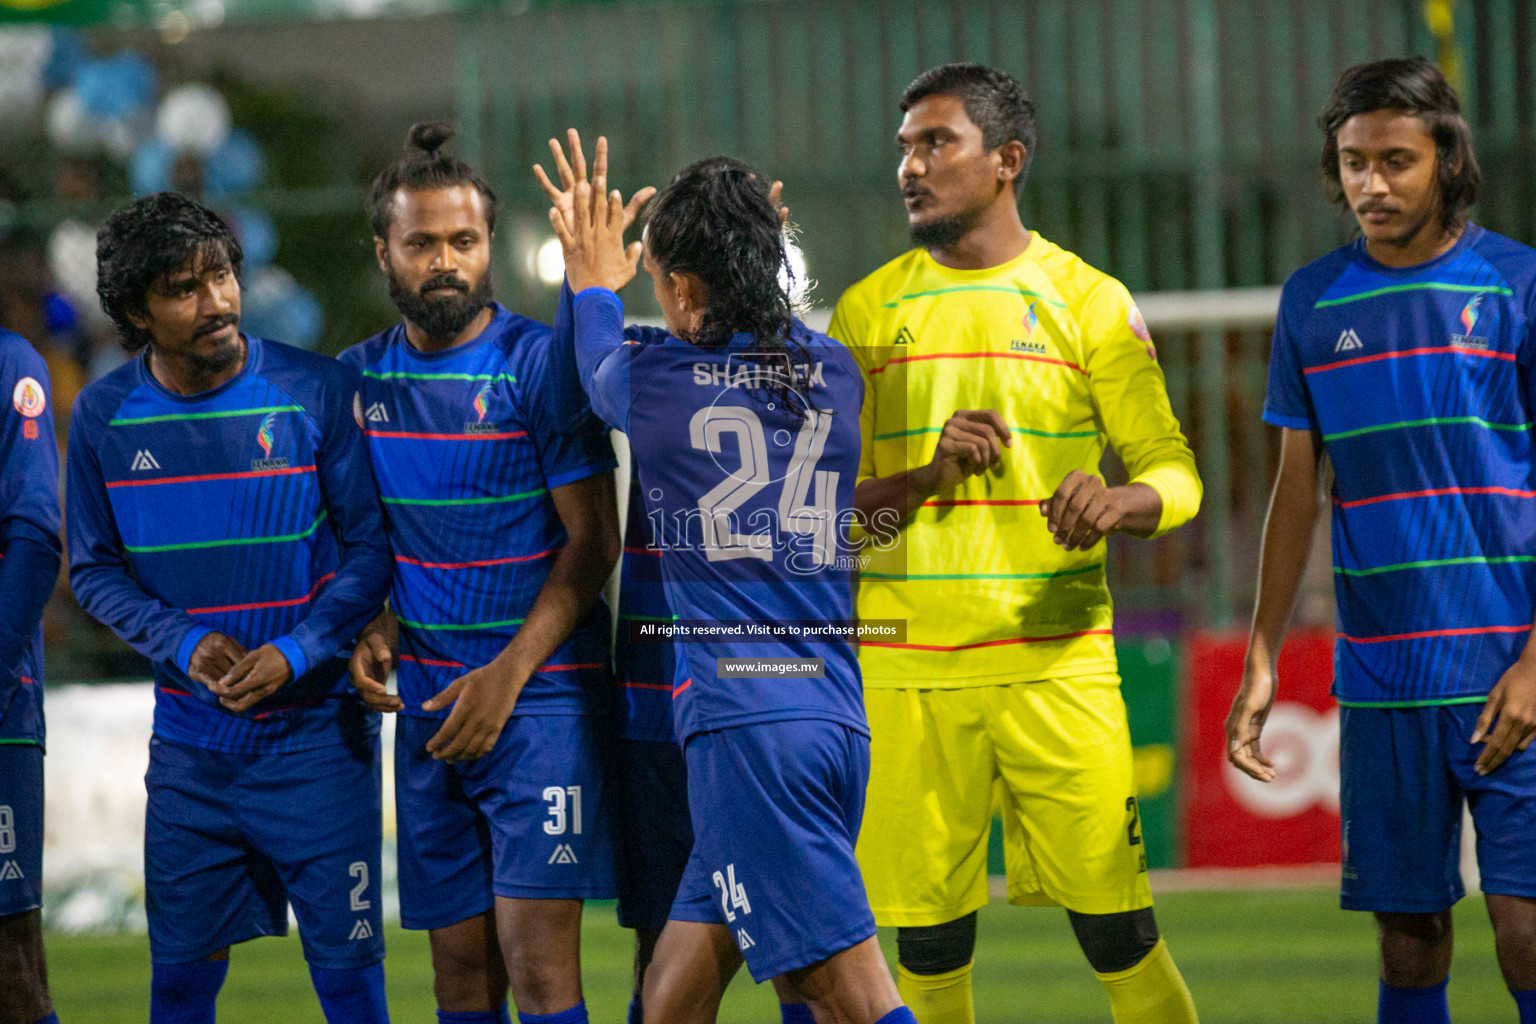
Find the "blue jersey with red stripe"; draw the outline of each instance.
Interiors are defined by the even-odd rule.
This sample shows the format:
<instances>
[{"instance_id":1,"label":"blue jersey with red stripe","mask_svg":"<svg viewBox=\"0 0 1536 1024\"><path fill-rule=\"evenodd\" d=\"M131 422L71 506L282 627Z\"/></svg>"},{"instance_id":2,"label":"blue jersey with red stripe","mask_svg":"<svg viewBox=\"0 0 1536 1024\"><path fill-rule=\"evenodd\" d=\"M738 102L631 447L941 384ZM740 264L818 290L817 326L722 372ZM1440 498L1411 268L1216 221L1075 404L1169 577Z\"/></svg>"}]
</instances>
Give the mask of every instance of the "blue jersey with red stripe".
<instances>
[{"instance_id":1,"label":"blue jersey with red stripe","mask_svg":"<svg viewBox=\"0 0 1536 1024\"><path fill-rule=\"evenodd\" d=\"M632 474L620 576L618 621L614 650L616 725L623 739L654 741L676 741L671 696L673 687L687 679L676 677L679 665L673 641L664 639L647 642L639 633L645 625L676 621L666 599L661 563L667 553L654 541L651 520L647 517L638 476Z\"/></svg>"},{"instance_id":2,"label":"blue jersey with red stripe","mask_svg":"<svg viewBox=\"0 0 1536 1024\"><path fill-rule=\"evenodd\" d=\"M13 540L24 539L58 551L60 547L59 472L49 377L45 361L24 338L0 327L0 400L9 400L9 407L0 407L0 579L7 585L52 591L54 579L14 579L3 557ZM43 638L39 619L16 623L19 659L0 658L0 743L42 743L45 737L42 704ZM0 651L10 654L6 644L0 644Z\"/></svg>"},{"instance_id":3,"label":"blue jersey with red stripe","mask_svg":"<svg viewBox=\"0 0 1536 1024\"><path fill-rule=\"evenodd\" d=\"M1434 260L1409 268L1388 268L1369 258L1360 240L1296 271L1285 285L1271 356L1266 422L1318 435L1334 467L1332 538L1338 613L1335 692L1342 704L1393 705L1474 701L1484 697L1525 647L1536 611L1536 481L1532 437L1536 352L1536 251L1470 224L1454 248Z\"/></svg>"},{"instance_id":4,"label":"blue jersey with red stripe","mask_svg":"<svg viewBox=\"0 0 1536 1024\"><path fill-rule=\"evenodd\" d=\"M154 662L157 689L154 731L164 738L222 752L261 753L292 751L359 739L378 730L378 715L366 712L346 678L346 647L382 605L389 579L388 550L362 432L357 374L334 360L247 335L248 355L241 371L219 387L193 395L174 394L156 381L141 356L82 390L74 409L68 456L67 528L73 590L84 608ZM289 661L295 678L244 714L227 713L212 692L186 675L193 648L212 630L229 635L249 649L272 642Z\"/></svg>"},{"instance_id":5,"label":"blue jersey with red stripe","mask_svg":"<svg viewBox=\"0 0 1536 1024\"><path fill-rule=\"evenodd\" d=\"M431 354L411 346L402 323L346 351L340 358L363 374L365 424L395 564L391 603L400 624L399 690L407 714L442 719L449 711L425 712L419 706L469 669L487 664L507 646L531 609L566 538L550 491L616 467L605 429L587 408L574 422L553 422L547 368L549 327L495 306L492 321L474 340ZM609 618L601 600L526 683L513 713L566 714L608 713Z\"/></svg>"},{"instance_id":6,"label":"blue jersey with red stripe","mask_svg":"<svg viewBox=\"0 0 1536 1024\"><path fill-rule=\"evenodd\" d=\"M850 355L837 341L796 326L803 362L783 365L780 380L794 374L796 393L786 398L762 387L761 363L742 358L755 346L751 336L738 335L722 350L706 351L657 329L623 328L623 308L614 292L590 288L574 298L574 315L556 322L572 326L554 344L574 344L579 372L597 415L628 434L668 604L682 625L712 630L679 638L680 681L672 692L677 735L685 741L696 733L759 722L799 719L829 719L867 733L857 656L850 637L833 631L852 621L851 562L847 534L860 449L858 414L863 398L863 379ZM824 658L824 677L762 676L717 678L718 658ZM800 632L755 640L751 628L794 625Z\"/></svg>"}]
</instances>

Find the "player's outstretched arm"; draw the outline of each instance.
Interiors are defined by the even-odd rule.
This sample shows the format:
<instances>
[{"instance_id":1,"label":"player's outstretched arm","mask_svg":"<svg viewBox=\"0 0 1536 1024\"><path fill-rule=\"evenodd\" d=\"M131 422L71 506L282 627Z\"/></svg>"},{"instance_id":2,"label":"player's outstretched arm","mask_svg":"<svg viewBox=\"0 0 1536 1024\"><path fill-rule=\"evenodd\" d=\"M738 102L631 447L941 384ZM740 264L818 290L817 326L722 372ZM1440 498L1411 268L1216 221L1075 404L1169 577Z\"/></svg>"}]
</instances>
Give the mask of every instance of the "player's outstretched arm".
<instances>
[{"instance_id":1,"label":"player's outstretched arm","mask_svg":"<svg viewBox=\"0 0 1536 1024\"><path fill-rule=\"evenodd\" d=\"M1260 750L1261 733L1277 692L1277 662L1309 554L1320 503L1318 484L1318 456L1310 430L1282 428L1280 464L1263 533L1256 604L1242 681L1225 724L1230 763L1257 780L1269 782L1274 778L1273 764Z\"/></svg>"},{"instance_id":2,"label":"player's outstretched arm","mask_svg":"<svg viewBox=\"0 0 1536 1024\"><path fill-rule=\"evenodd\" d=\"M576 185L588 183L586 163L578 131L571 127L567 132L570 149L569 161L558 139L549 139L549 145L560 183L557 187L539 164L533 165L534 175L554 207L569 226L573 226L574 201ZM593 166L592 186L599 194L605 190L608 176L608 146L606 137L599 135ZM624 209L624 229L631 227L643 206L657 191L654 187L648 186L636 191ZM787 217L787 208L781 211L781 221ZM776 188L782 184L775 181Z\"/></svg>"},{"instance_id":3,"label":"player's outstretched arm","mask_svg":"<svg viewBox=\"0 0 1536 1024\"><path fill-rule=\"evenodd\" d=\"M924 466L883 477L871 477L859 483L855 491L855 508L861 522L873 531L891 516L904 523L924 502L935 495L953 490L967 478L1002 468L1002 449L1012 446L1011 432L1000 414L994 410L958 410L945 422L933 458Z\"/></svg>"},{"instance_id":4,"label":"player's outstretched arm","mask_svg":"<svg viewBox=\"0 0 1536 1024\"><path fill-rule=\"evenodd\" d=\"M492 662L463 675L422 705L425 710L436 711L453 705L448 718L425 746L436 759L453 762L477 759L492 750L527 681L565 639L598 598L620 554L616 498L612 472L601 472L551 490L550 494L567 535L567 545L560 550L540 592L514 638Z\"/></svg>"}]
</instances>

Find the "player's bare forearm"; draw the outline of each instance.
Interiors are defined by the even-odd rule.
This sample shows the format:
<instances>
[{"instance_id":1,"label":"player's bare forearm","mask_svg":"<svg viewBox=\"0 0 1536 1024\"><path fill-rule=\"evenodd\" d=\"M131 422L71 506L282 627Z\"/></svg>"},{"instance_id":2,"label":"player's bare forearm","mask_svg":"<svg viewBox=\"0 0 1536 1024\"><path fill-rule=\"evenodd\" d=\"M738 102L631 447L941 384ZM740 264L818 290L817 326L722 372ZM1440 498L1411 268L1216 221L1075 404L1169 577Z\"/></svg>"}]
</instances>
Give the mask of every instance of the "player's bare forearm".
<instances>
[{"instance_id":1,"label":"player's bare forearm","mask_svg":"<svg viewBox=\"0 0 1536 1024\"><path fill-rule=\"evenodd\" d=\"M612 473L601 473L555 489L550 493L568 537L567 545L558 553L547 579L517 634L498 658L525 680L556 649L596 601L618 560L620 548L614 480Z\"/></svg>"},{"instance_id":2,"label":"player's bare forearm","mask_svg":"<svg viewBox=\"0 0 1536 1024\"><path fill-rule=\"evenodd\" d=\"M358 634L358 640L376 636L382 638L386 644L391 655L398 656L399 646L399 621L387 603L379 612Z\"/></svg>"},{"instance_id":3,"label":"player's bare forearm","mask_svg":"<svg viewBox=\"0 0 1536 1024\"><path fill-rule=\"evenodd\" d=\"M620 552L616 500L612 472L604 472L550 491L567 536L567 544L557 555L540 593L512 641L490 663L465 673L422 705L430 711L452 707L442 727L427 741L426 748L436 759L454 762L477 759L493 749L528 679L562 642L596 600L612 570Z\"/></svg>"},{"instance_id":4,"label":"player's bare forearm","mask_svg":"<svg viewBox=\"0 0 1536 1024\"><path fill-rule=\"evenodd\" d=\"M1263 532L1256 600L1247 660L1275 664L1301 584L1320 507L1318 488L1318 457L1310 431L1285 428L1282 432L1280 464Z\"/></svg>"},{"instance_id":5,"label":"player's bare forearm","mask_svg":"<svg viewBox=\"0 0 1536 1024\"><path fill-rule=\"evenodd\" d=\"M952 491L969 477L1003 470L1002 451L1012 445L1011 430L996 410L957 410L945 423L930 462L926 465L887 476L867 479L855 488L855 508L861 522L868 529L883 525L893 516L903 523L926 501L938 493Z\"/></svg>"},{"instance_id":6,"label":"player's bare forearm","mask_svg":"<svg viewBox=\"0 0 1536 1024\"><path fill-rule=\"evenodd\" d=\"M1275 778L1274 764L1261 749L1262 732L1278 691L1277 660L1308 556L1319 507L1316 451L1309 431L1283 430L1280 467L1271 501L1261 548L1258 594L1243 676L1225 723L1228 759L1236 768L1265 783Z\"/></svg>"},{"instance_id":7,"label":"player's bare forearm","mask_svg":"<svg viewBox=\"0 0 1536 1024\"><path fill-rule=\"evenodd\" d=\"M1045 517L1054 542L1068 550L1088 550L1109 534L1123 532L1145 538L1155 533L1161 521L1163 506L1161 494L1149 484L1136 482L1109 488L1101 478L1076 469L1066 476L1053 494L1039 505L1040 514Z\"/></svg>"},{"instance_id":8,"label":"player's bare forearm","mask_svg":"<svg viewBox=\"0 0 1536 1024\"><path fill-rule=\"evenodd\" d=\"M854 500L855 510L860 522L865 526L890 519L903 523L927 500L937 493L937 473L934 465L930 464L916 469L900 472L887 477L871 477L856 485Z\"/></svg>"}]
</instances>

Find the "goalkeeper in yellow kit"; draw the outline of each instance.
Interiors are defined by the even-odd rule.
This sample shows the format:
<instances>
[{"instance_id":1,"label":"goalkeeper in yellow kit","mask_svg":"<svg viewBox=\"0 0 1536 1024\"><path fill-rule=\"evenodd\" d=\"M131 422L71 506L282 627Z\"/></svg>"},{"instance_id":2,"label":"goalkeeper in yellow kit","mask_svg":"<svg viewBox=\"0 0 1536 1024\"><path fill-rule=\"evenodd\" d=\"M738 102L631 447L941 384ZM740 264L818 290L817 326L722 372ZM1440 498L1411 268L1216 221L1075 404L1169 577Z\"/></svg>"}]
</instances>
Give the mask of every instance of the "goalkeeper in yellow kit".
<instances>
[{"instance_id":1,"label":"goalkeeper in yellow kit","mask_svg":"<svg viewBox=\"0 0 1536 1024\"><path fill-rule=\"evenodd\" d=\"M1104 983L1118 1024L1195 1021L1189 992L1157 931L1142 850L1126 715L1119 689L1103 538L1116 531L1152 538L1193 517L1202 494L1192 455L1172 412L1150 337L1125 287L1023 226L1015 199L1035 146L1034 106L1011 76L979 65L947 65L919 75L903 96L899 177L915 248L849 289L839 301L829 332L852 349L867 378L857 510L877 537L857 590L860 619L907 619L904 642L863 644L860 653L872 739L871 781L858 853L877 922L898 927L900 992L923 1024L973 1022L970 979L977 910L987 902L986 851L995 787L1001 795L1010 902L1064 906L1087 958ZM1109 487L1095 474L1107 442L1132 476L1125 486Z\"/></svg>"}]
</instances>

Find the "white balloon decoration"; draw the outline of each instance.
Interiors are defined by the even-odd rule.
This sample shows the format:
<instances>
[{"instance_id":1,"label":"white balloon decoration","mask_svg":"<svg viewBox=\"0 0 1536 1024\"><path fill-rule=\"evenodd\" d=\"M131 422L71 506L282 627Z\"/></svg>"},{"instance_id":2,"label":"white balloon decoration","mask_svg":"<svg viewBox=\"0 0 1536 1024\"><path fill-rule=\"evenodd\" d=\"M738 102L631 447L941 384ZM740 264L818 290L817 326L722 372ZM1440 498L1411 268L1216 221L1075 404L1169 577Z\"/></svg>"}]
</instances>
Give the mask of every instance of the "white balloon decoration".
<instances>
[{"instance_id":1,"label":"white balloon decoration","mask_svg":"<svg viewBox=\"0 0 1536 1024\"><path fill-rule=\"evenodd\" d=\"M85 109L73 89L59 90L49 101L45 113L45 127L50 141L62 151L76 155L88 153L100 143L103 122Z\"/></svg>"},{"instance_id":2,"label":"white balloon decoration","mask_svg":"<svg viewBox=\"0 0 1536 1024\"><path fill-rule=\"evenodd\" d=\"M231 116L227 103L215 89L201 84L188 84L170 90L161 102L156 118L156 130L160 138L177 149L190 151L204 157L220 147L228 136L231 125Z\"/></svg>"}]
</instances>

